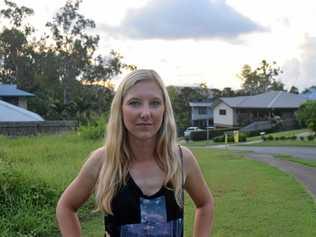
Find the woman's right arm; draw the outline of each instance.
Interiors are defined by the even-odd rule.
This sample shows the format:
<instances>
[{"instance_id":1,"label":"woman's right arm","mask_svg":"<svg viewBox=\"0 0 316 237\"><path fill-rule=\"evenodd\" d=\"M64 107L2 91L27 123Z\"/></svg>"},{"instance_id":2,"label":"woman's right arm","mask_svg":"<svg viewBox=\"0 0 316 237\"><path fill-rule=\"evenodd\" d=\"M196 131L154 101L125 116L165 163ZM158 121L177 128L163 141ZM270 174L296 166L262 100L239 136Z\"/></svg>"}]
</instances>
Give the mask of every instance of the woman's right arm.
<instances>
[{"instance_id":1,"label":"woman's right arm","mask_svg":"<svg viewBox=\"0 0 316 237\"><path fill-rule=\"evenodd\" d=\"M61 196L58 202L56 209L56 216L57 220L62 236L67 237L80 237L80 223L76 211L87 201L94 189L102 163L102 161L104 158L104 148L100 148L93 152L83 166L79 174L66 189Z\"/></svg>"}]
</instances>

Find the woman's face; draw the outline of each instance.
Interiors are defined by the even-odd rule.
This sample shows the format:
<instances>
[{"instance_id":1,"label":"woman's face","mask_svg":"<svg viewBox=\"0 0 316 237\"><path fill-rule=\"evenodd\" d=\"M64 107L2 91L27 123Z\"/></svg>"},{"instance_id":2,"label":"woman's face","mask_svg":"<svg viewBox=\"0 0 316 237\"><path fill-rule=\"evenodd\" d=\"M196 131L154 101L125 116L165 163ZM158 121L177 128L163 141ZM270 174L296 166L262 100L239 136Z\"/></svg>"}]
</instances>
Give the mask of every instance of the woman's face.
<instances>
[{"instance_id":1,"label":"woman's face","mask_svg":"<svg viewBox=\"0 0 316 237\"><path fill-rule=\"evenodd\" d=\"M146 140L151 139L156 137L156 135L160 128L162 123L164 111L164 102L162 92L160 88L157 83L151 80L145 80L137 83L132 87L128 90L123 100L122 108L123 120L125 126L128 132L130 138L134 138L142 140Z\"/></svg>"}]
</instances>

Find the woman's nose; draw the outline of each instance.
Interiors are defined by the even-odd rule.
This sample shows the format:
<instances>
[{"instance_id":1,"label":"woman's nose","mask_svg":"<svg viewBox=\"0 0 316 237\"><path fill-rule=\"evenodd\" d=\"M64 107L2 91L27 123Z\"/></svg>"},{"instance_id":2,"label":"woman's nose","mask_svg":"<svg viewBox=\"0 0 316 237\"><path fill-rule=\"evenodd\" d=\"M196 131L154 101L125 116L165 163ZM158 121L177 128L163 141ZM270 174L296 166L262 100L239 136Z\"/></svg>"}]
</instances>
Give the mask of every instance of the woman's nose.
<instances>
[{"instance_id":1,"label":"woman's nose","mask_svg":"<svg viewBox=\"0 0 316 237\"><path fill-rule=\"evenodd\" d=\"M140 115L142 119L148 119L150 116L150 112L151 114L149 106L145 105L144 105L141 111L141 114Z\"/></svg>"}]
</instances>

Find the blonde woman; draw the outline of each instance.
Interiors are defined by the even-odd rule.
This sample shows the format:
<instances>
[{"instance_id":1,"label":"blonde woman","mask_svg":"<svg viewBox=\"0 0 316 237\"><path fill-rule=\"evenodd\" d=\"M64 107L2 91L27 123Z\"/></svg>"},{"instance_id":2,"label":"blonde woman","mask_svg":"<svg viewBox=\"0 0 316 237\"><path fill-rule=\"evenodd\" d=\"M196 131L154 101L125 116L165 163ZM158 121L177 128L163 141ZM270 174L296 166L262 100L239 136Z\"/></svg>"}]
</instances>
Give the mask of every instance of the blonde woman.
<instances>
[{"instance_id":1,"label":"blonde woman","mask_svg":"<svg viewBox=\"0 0 316 237\"><path fill-rule=\"evenodd\" d=\"M171 104L167 91L161 79L154 70L135 70L125 77L119 86L112 103L105 145L93 152L82 168L79 174L67 188L61 196L56 209L56 214L60 230L63 236L67 237L80 236L80 223L76 212L94 191L96 195L97 209L105 213L105 224L106 234L112 237L136 237L140 236L161 237L178 237L183 236L183 194L185 190L192 199L196 207L193 231L193 237L204 237L209 236L212 224L213 208L213 199L194 156L190 150L176 144L176 127Z\"/></svg>"}]
</instances>

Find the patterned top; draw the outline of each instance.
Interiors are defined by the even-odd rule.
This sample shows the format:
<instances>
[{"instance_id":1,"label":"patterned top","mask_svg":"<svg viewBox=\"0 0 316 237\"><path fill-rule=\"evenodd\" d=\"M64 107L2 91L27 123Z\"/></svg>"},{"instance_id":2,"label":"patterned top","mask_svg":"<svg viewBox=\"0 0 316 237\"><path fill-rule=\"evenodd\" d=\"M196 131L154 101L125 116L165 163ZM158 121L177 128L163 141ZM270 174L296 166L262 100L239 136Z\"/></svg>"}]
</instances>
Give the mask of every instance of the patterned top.
<instances>
[{"instance_id":1,"label":"patterned top","mask_svg":"<svg viewBox=\"0 0 316 237\"><path fill-rule=\"evenodd\" d=\"M126 185L122 187L112 200L112 209L113 215L105 215L104 219L105 223L105 231L112 237L183 237L183 209L176 202L173 190L167 188L163 186L161 188L158 192L150 196L143 194L142 190L141 190L130 175L128 175L128 180ZM180 148L180 155L182 153Z\"/></svg>"}]
</instances>

